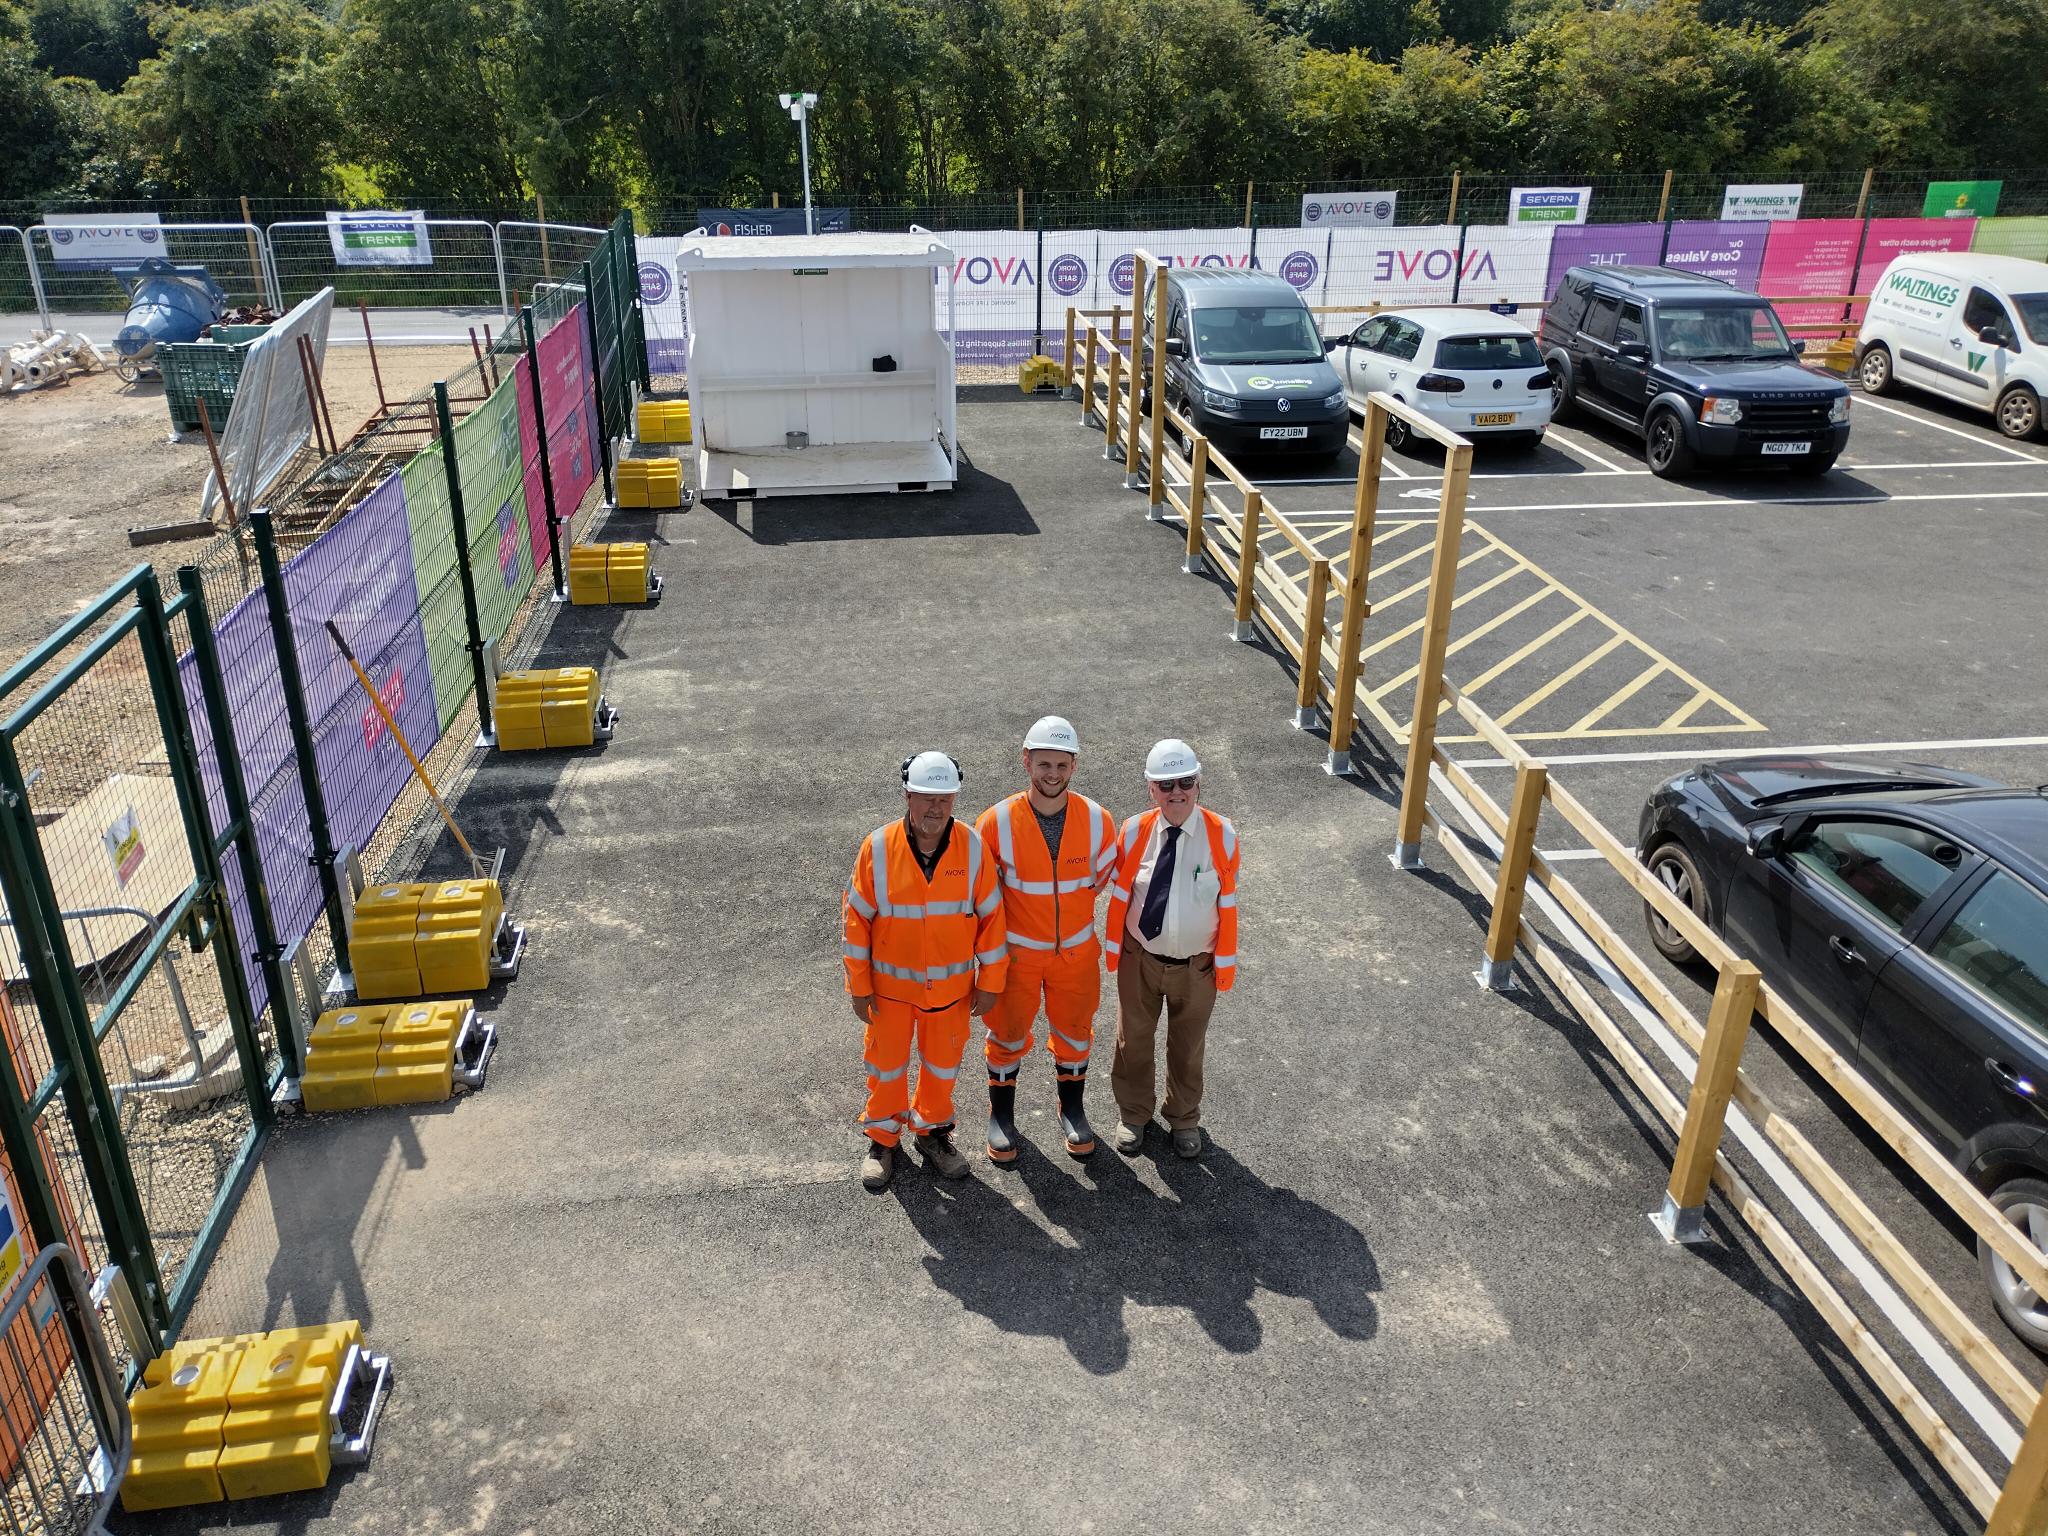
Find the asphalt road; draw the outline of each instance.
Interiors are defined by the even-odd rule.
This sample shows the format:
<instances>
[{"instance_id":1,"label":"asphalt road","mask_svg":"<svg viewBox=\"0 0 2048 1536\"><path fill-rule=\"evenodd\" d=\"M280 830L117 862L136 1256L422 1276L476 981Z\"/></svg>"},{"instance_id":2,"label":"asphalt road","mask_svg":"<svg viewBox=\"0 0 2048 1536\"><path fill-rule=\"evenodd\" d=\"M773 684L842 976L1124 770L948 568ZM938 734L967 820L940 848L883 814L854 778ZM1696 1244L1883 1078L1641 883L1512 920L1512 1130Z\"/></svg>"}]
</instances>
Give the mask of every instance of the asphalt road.
<instances>
[{"instance_id":1,"label":"asphalt road","mask_svg":"<svg viewBox=\"0 0 2048 1536\"><path fill-rule=\"evenodd\" d=\"M149 1520L151 1531L973 1530L1967 1532L1966 1505L1812 1312L1717 1203L1705 1248L1668 1248L1646 1222L1668 1173L1669 1139L1581 1024L1538 988L1497 997L1471 981L1485 918L1460 880L1396 873L1386 742L1361 741L1362 778L1326 777L1319 743L1287 726L1293 677L1269 643L1232 645L1217 584L1176 574L1180 529L1150 524L1063 403L990 390L961 409L971 473L954 494L615 516L612 531L654 536L672 587L653 611L558 609L543 662L599 661L625 720L603 749L484 762L455 807L473 839L510 848L513 898L534 939L523 976L487 1002L505 1041L487 1089L444 1109L331 1117L293 1125L271 1146L192 1320L193 1335L358 1316L401 1380L372 1464L315 1494ZM969 813L1014 788L1017 737L1049 709L1073 717L1085 744L1078 786L1127 814L1151 740L1184 734L1205 758L1203 794L1244 832L1242 977L1211 1029L1207 1158L1060 1154L1045 1061L1027 1067L1022 1168L945 1187L913 1168L880 1198L858 1187L859 1032L839 990L837 900L857 838L896 811L895 763L915 747L944 746L966 765ZM1959 416L1859 402L1850 460L1823 482L1655 483L1620 439L1574 432L1474 488L1472 520L1764 728L1558 744L1558 771L1624 834L1664 761L1587 761L1583 754L2024 737L2042 721L2043 451L2022 460ZM1272 486L1290 514L1349 508L1343 485ZM2033 772L2038 745L1924 751ZM977 1091L970 1056L959 1098L971 1145ZM1435 465L1400 461L1421 490Z\"/></svg>"}]
</instances>

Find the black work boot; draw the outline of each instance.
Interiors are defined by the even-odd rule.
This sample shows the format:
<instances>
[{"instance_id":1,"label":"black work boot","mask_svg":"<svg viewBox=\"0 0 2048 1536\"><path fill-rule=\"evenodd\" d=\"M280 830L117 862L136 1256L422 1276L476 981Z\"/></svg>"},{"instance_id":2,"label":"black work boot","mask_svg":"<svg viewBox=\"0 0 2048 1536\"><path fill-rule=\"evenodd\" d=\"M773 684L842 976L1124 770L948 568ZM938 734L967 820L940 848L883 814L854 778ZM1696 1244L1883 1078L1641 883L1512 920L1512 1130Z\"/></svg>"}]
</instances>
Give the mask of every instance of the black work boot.
<instances>
[{"instance_id":1,"label":"black work boot","mask_svg":"<svg viewBox=\"0 0 2048 1536\"><path fill-rule=\"evenodd\" d=\"M1060 1077L1057 1083L1060 1124L1068 1155L1078 1160L1090 1157L1097 1146L1094 1135L1085 1115L1083 1104L1086 1083L1085 1074Z\"/></svg>"},{"instance_id":2,"label":"black work boot","mask_svg":"<svg viewBox=\"0 0 2048 1536\"><path fill-rule=\"evenodd\" d=\"M1013 1165L1018 1156L1019 1137L1015 1121L1016 1084L1013 1077L1003 1082L991 1081L988 1088L990 1109L987 1131L987 1150L990 1162L1004 1166Z\"/></svg>"}]
</instances>

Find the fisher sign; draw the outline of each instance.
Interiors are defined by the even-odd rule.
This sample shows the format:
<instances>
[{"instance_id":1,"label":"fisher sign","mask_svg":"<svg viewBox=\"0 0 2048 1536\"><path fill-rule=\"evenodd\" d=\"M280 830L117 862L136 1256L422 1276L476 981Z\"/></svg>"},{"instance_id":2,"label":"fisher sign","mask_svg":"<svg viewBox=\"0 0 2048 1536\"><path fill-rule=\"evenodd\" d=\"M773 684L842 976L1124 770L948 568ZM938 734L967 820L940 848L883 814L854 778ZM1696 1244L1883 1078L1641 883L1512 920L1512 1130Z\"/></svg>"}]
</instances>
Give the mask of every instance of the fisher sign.
<instances>
[{"instance_id":1,"label":"fisher sign","mask_svg":"<svg viewBox=\"0 0 2048 1536\"><path fill-rule=\"evenodd\" d=\"M1306 227L1384 227L1394 224L1397 196L1393 190L1302 195L1301 223Z\"/></svg>"},{"instance_id":2,"label":"fisher sign","mask_svg":"<svg viewBox=\"0 0 2048 1536\"><path fill-rule=\"evenodd\" d=\"M802 235L807 233L805 210L799 207L782 209L699 208L698 225L712 235ZM813 208L813 229L815 233L844 233L850 230L850 209L845 207Z\"/></svg>"},{"instance_id":3,"label":"fisher sign","mask_svg":"<svg viewBox=\"0 0 2048 1536\"><path fill-rule=\"evenodd\" d=\"M1557 187L1527 188L1511 188L1508 218L1509 224L1583 224L1586 220L1592 195L1591 187Z\"/></svg>"},{"instance_id":4,"label":"fisher sign","mask_svg":"<svg viewBox=\"0 0 2048 1536\"><path fill-rule=\"evenodd\" d=\"M426 219L422 211L393 212L389 211L342 212L329 211L326 218L335 265L345 267L432 266L433 261Z\"/></svg>"},{"instance_id":5,"label":"fisher sign","mask_svg":"<svg viewBox=\"0 0 2048 1536\"><path fill-rule=\"evenodd\" d=\"M168 255L158 214L49 214L44 220L56 267L68 269L101 269L133 265L144 259Z\"/></svg>"}]
</instances>

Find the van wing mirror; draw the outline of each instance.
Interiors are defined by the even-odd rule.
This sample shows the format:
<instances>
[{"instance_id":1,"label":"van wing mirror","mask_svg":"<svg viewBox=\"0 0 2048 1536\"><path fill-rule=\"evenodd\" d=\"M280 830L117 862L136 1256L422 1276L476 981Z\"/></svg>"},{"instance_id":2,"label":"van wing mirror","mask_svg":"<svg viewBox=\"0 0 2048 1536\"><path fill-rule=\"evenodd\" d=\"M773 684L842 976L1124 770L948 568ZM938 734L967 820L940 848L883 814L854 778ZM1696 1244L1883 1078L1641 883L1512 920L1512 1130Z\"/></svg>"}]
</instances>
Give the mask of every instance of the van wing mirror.
<instances>
[{"instance_id":1,"label":"van wing mirror","mask_svg":"<svg viewBox=\"0 0 2048 1536\"><path fill-rule=\"evenodd\" d=\"M1324 337L1324 345L1326 354L1342 347L1349 347L1352 343L1352 337L1348 334L1342 335L1329 335Z\"/></svg>"},{"instance_id":2,"label":"van wing mirror","mask_svg":"<svg viewBox=\"0 0 2048 1536\"><path fill-rule=\"evenodd\" d=\"M1167 356L1177 358L1186 357L1186 344L1182 337L1175 335L1169 335L1164 342L1164 351Z\"/></svg>"},{"instance_id":3,"label":"van wing mirror","mask_svg":"<svg viewBox=\"0 0 2048 1536\"><path fill-rule=\"evenodd\" d=\"M1791 351L1796 355L1802 355L1807 351L1808 343L1805 338L1791 338Z\"/></svg>"},{"instance_id":4,"label":"van wing mirror","mask_svg":"<svg viewBox=\"0 0 2048 1536\"><path fill-rule=\"evenodd\" d=\"M2003 330L1996 323L1982 325L1976 330L1979 341L1991 346L2003 346Z\"/></svg>"}]
</instances>

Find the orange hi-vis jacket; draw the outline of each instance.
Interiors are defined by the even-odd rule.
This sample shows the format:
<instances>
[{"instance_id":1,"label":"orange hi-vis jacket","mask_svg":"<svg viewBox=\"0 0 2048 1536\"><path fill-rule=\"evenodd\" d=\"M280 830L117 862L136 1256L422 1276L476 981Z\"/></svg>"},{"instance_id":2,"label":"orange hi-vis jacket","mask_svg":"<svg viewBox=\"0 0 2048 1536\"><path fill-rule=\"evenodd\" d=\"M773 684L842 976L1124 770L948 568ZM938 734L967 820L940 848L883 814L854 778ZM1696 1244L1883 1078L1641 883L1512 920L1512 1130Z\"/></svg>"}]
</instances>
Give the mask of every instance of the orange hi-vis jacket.
<instances>
[{"instance_id":1,"label":"orange hi-vis jacket","mask_svg":"<svg viewBox=\"0 0 2048 1536\"><path fill-rule=\"evenodd\" d=\"M1006 940L1013 950L1049 955L1092 948L1095 942L1095 899L1114 873L1116 854L1115 827L1107 811L1087 797L1071 792L1056 862L1047 847L1026 792L1020 792L983 812L977 829L984 841L994 844L1002 884Z\"/></svg>"},{"instance_id":2,"label":"orange hi-vis jacket","mask_svg":"<svg viewBox=\"0 0 2048 1536\"><path fill-rule=\"evenodd\" d=\"M1213 958L1217 991L1229 991L1234 984L1237 955L1237 884L1239 849L1236 830L1229 820L1197 804L1195 810L1204 825L1213 868L1218 876L1218 925ZM1114 973L1126 937L1127 917L1134 882L1143 860L1143 856L1161 812L1156 807L1126 821L1118 847L1118 863L1106 921L1107 969Z\"/></svg>"},{"instance_id":3,"label":"orange hi-vis jacket","mask_svg":"<svg viewBox=\"0 0 2048 1536\"><path fill-rule=\"evenodd\" d=\"M903 820L875 830L860 846L844 899L843 951L849 995L889 998L928 1014L951 1008L975 990L1000 993L1005 982L1008 961L1001 896L993 855L974 830L957 820L948 826L948 841L929 884L918 862Z\"/></svg>"}]
</instances>

